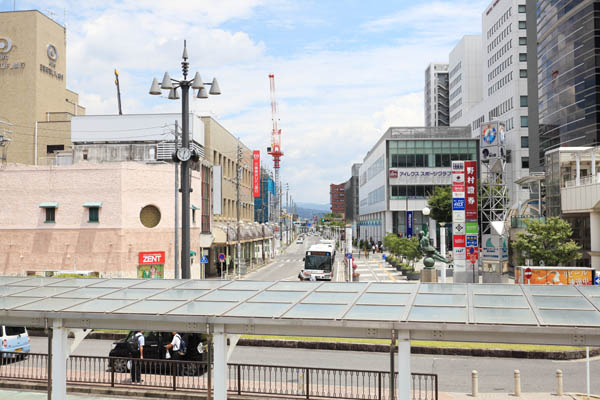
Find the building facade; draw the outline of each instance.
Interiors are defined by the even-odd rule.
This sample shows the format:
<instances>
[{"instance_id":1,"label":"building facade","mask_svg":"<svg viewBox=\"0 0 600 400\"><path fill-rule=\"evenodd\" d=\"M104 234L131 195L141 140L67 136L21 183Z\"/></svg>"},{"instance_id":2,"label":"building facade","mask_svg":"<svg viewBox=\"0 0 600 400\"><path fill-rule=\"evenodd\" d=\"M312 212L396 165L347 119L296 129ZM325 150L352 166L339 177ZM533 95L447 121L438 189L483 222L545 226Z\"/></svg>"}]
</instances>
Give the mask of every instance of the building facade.
<instances>
[{"instance_id":1,"label":"building facade","mask_svg":"<svg viewBox=\"0 0 600 400\"><path fill-rule=\"evenodd\" d=\"M357 224L359 213L359 186L358 181L360 166L361 164L352 164L351 171L351 178L346 182L344 187L345 195L345 214L346 224L351 224L352 226L353 237L356 238L358 234L357 229Z\"/></svg>"},{"instance_id":2,"label":"building facade","mask_svg":"<svg viewBox=\"0 0 600 400\"><path fill-rule=\"evenodd\" d=\"M472 138L468 127L431 127L397 128L389 128L365 157L359 171L359 196L360 200L359 237L365 240L382 240L385 235L389 233L410 237L417 235L420 230L431 232L437 232L435 222L421 212L427 204L427 198L435 186L451 186L451 161L456 160L478 160L478 139ZM437 243L437 234L431 234L431 238Z\"/></svg>"},{"instance_id":3,"label":"building facade","mask_svg":"<svg viewBox=\"0 0 600 400\"><path fill-rule=\"evenodd\" d=\"M8 165L1 169L0 202L4 205L0 216L0 250L4 256L0 260L0 274L5 275L20 275L50 271L93 271L104 277L138 277L140 253L163 253L164 278L173 278L175 253L174 225L175 221L173 188L174 178L172 165L132 162L95 164L86 162L67 166L42 166ZM202 203L201 190L196 190L191 193L190 249L197 255L192 257L191 278L200 278L201 230L200 208ZM202 176L199 171L191 171L192 187L200 188Z\"/></svg>"},{"instance_id":4,"label":"building facade","mask_svg":"<svg viewBox=\"0 0 600 400\"><path fill-rule=\"evenodd\" d=\"M13 162L25 164L44 164L48 158L54 158L55 152L71 149L70 120L72 116L84 114L86 110L78 104L78 94L66 89L66 29L48 17L38 11L20 11L18 12L0 12L0 133L11 141L5 143L2 153L5 162Z\"/></svg>"},{"instance_id":5,"label":"building facade","mask_svg":"<svg viewBox=\"0 0 600 400\"><path fill-rule=\"evenodd\" d=\"M345 182L340 184L330 184L330 206L331 212L344 215L346 207L345 202Z\"/></svg>"},{"instance_id":6,"label":"building facade","mask_svg":"<svg viewBox=\"0 0 600 400\"><path fill-rule=\"evenodd\" d=\"M271 173L264 168L261 168L261 184L260 197L254 198L254 211L255 215L254 220L260 223L274 222L271 219L274 218L272 211L273 211L275 195L275 183Z\"/></svg>"},{"instance_id":7,"label":"building facade","mask_svg":"<svg viewBox=\"0 0 600 400\"><path fill-rule=\"evenodd\" d=\"M597 39L600 34L600 2L592 0L575 0L559 2L544 0L538 0L537 5L537 60L539 128L538 132L539 150L536 154L531 154L543 165L546 152L559 147L596 146L600 143L600 98L599 94L600 46Z\"/></svg>"},{"instance_id":8,"label":"building facade","mask_svg":"<svg viewBox=\"0 0 600 400\"><path fill-rule=\"evenodd\" d=\"M481 35L465 35L449 54L449 71L448 75L449 85L449 99L450 125L454 126L456 121L462 118L463 114L465 114L482 100L482 40Z\"/></svg>"},{"instance_id":9,"label":"building facade","mask_svg":"<svg viewBox=\"0 0 600 400\"><path fill-rule=\"evenodd\" d=\"M427 68L425 72L425 93L424 97L425 103L425 125L434 127L437 126L449 126L449 97L448 74L448 63L431 63Z\"/></svg>"}]
</instances>

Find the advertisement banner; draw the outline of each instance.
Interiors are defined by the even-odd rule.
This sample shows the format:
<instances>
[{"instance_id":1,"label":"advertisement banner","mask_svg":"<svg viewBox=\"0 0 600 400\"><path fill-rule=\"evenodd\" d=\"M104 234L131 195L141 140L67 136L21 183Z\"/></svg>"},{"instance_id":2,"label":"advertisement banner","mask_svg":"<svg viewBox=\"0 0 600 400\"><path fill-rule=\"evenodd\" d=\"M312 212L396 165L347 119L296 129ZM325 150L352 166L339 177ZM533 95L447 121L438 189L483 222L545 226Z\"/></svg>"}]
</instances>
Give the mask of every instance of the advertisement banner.
<instances>
[{"instance_id":1,"label":"advertisement banner","mask_svg":"<svg viewBox=\"0 0 600 400\"><path fill-rule=\"evenodd\" d=\"M478 223L476 222L466 222L466 233L469 234L477 234L478 232Z\"/></svg>"},{"instance_id":2,"label":"advertisement banner","mask_svg":"<svg viewBox=\"0 0 600 400\"><path fill-rule=\"evenodd\" d=\"M453 208L452 208L454 211L465 210L465 199L463 198L453 198L452 202Z\"/></svg>"},{"instance_id":3,"label":"advertisement banner","mask_svg":"<svg viewBox=\"0 0 600 400\"><path fill-rule=\"evenodd\" d=\"M389 177L392 178L398 178L398 171L396 170L389 170Z\"/></svg>"},{"instance_id":4,"label":"advertisement banner","mask_svg":"<svg viewBox=\"0 0 600 400\"><path fill-rule=\"evenodd\" d=\"M453 219L453 223L460 222L465 222L465 211L453 211L452 213Z\"/></svg>"},{"instance_id":5,"label":"advertisement banner","mask_svg":"<svg viewBox=\"0 0 600 400\"><path fill-rule=\"evenodd\" d=\"M465 233L465 223L463 222L459 222L452 224L452 229L453 235L464 235Z\"/></svg>"},{"instance_id":6,"label":"advertisement banner","mask_svg":"<svg viewBox=\"0 0 600 400\"><path fill-rule=\"evenodd\" d=\"M478 248L478 237L475 233L475 235L471 234L467 234L466 237L466 247L473 247Z\"/></svg>"},{"instance_id":7,"label":"advertisement banner","mask_svg":"<svg viewBox=\"0 0 600 400\"><path fill-rule=\"evenodd\" d=\"M476 161L465 161L465 179L466 183L465 210L467 220L477 220L478 218L477 186L477 178Z\"/></svg>"},{"instance_id":8,"label":"advertisement banner","mask_svg":"<svg viewBox=\"0 0 600 400\"><path fill-rule=\"evenodd\" d=\"M515 283L550 285L592 285L594 270L588 268L566 267L533 267L519 266L515 268Z\"/></svg>"},{"instance_id":9,"label":"advertisement banner","mask_svg":"<svg viewBox=\"0 0 600 400\"><path fill-rule=\"evenodd\" d=\"M407 211L406 215L407 217L407 222L406 220L407 228L407 237L410 238L413 236L413 211Z\"/></svg>"},{"instance_id":10,"label":"advertisement banner","mask_svg":"<svg viewBox=\"0 0 600 400\"><path fill-rule=\"evenodd\" d=\"M164 265L160 264L155 265L139 265L137 268L137 279L164 279Z\"/></svg>"},{"instance_id":11,"label":"advertisement banner","mask_svg":"<svg viewBox=\"0 0 600 400\"><path fill-rule=\"evenodd\" d=\"M466 260L466 251L465 247L455 247L453 250L453 254L454 260Z\"/></svg>"},{"instance_id":12,"label":"advertisement banner","mask_svg":"<svg viewBox=\"0 0 600 400\"><path fill-rule=\"evenodd\" d=\"M464 248L466 243L465 236L466 235L453 235L453 248L462 247Z\"/></svg>"},{"instance_id":13,"label":"advertisement banner","mask_svg":"<svg viewBox=\"0 0 600 400\"><path fill-rule=\"evenodd\" d=\"M253 197L260 197L261 176L260 175L260 150L254 150L253 153Z\"/></svg>"},{"instance_id":14,"label":"advertisement banner","mask_svg":"<svg viewBox=\"0 0 600 400\"><path fill-rule=\"evenodd\" d=\"M143 265L148 265L165 264L165 260L166 260L164 251L156 251L152 252L139 252L139 260L138 264Z\"/></svg>"}]
</instances>

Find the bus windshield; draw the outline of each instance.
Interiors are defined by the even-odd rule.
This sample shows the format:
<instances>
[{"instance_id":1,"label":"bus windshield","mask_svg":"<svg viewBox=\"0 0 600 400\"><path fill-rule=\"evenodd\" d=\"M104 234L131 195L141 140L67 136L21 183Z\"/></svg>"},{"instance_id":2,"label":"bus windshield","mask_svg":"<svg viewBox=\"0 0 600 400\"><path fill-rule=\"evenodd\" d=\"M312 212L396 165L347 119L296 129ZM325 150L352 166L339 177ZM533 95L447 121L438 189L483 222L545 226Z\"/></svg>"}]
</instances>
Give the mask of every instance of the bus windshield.
<instances>
[{"instance_id":1,"label":"bus windshield","mask_svg":"<svg viewBox=\"0 0 600 400\"><path fill-rule=\"evenodd\" d=\"M304 265L305 270L321 270L325 272L331 272L332 268L331 261L331 256L323 255L307 255L305 258L305 267Z\"/></svg>"}]
</instances>

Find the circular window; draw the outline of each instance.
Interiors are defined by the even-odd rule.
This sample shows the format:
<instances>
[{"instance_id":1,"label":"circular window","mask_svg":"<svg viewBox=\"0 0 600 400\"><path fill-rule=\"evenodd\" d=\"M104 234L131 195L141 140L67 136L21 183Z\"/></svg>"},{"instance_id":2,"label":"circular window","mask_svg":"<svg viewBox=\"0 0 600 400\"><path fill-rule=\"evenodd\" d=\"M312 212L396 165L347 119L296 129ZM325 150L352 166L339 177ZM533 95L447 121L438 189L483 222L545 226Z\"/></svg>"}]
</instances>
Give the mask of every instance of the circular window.
<instances>
[{"instance_id":1,"label":"circular window","mask_svg":"<svg viewBox=\"0 0 600 400\"><path fill-rule=\"evenodd\" d=\"M161 218L161 214L158 208L152 205L147 206L143 207L140 213L140 220L143 225L148 228L153 228L159 224Z\"/></svg>"}]
</instances>

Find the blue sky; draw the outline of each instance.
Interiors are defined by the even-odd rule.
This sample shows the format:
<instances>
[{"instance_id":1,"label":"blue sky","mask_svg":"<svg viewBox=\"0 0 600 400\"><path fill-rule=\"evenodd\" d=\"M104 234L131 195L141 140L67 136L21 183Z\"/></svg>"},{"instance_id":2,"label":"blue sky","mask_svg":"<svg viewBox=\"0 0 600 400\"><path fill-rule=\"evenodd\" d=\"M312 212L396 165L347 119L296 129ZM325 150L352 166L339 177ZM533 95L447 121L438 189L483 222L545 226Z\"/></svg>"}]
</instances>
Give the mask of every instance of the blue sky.
<instances>
[{"instance_id":1,"label":"blue sky","mask_svg":"<svg viewBox=\"0 0 600 400\"><path fill-rule=\"evenodd\" d=\"M265 151L270 142L271 121L268 73L275 73L284 154L281 171L282 180L289 183L291 196L298 202L329 203L329 183L341 183L349 178L351 165L361 160L388 127L424 125L423 100L424 70L430 61L446 61L450 50L463 35L481 31L481 14L489 1L445 0L434 1L282 0L108 0L100 1L50 0L16 0L17 10L38 9L63 23L66 15L67 32L68 87L80 94L80 102L90 114L115 113L117 109L112 74L114 67L120 71L124 113L177 112L181 104L147 95L152 78L161 77L165 70L177 77L183 39L187 39L192 71L201 73L206 82L217 76L223 95L191 104L198 113L211 115L252 149L261 149L263 161L269 161ZM0 0L0 11L13 10L13 0Z\"/></svg>"}]
</instances>

